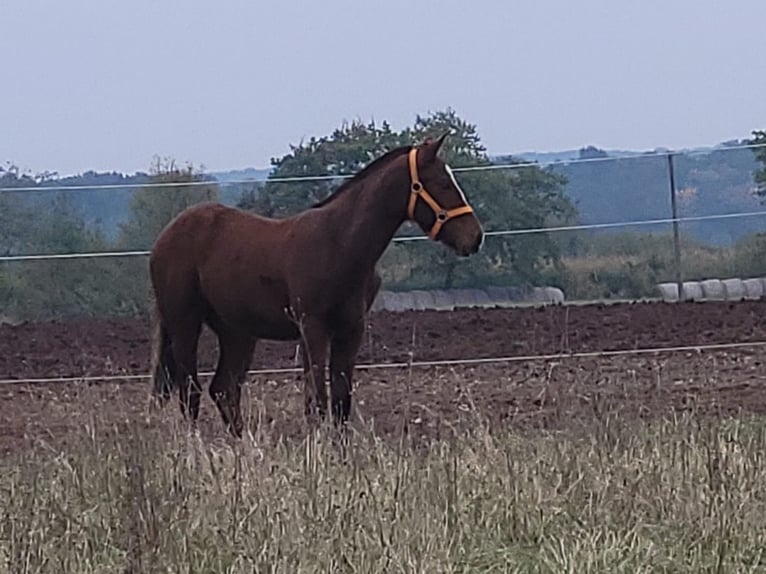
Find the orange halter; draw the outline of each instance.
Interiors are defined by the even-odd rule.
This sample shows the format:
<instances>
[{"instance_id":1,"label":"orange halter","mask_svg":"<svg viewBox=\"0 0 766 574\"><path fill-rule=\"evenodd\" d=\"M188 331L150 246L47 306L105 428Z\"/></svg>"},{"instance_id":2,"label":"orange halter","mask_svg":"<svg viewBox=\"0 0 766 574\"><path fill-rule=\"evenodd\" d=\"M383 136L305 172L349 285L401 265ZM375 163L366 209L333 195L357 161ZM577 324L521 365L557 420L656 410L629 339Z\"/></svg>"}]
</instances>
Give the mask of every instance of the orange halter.
<instances>
[{"instance_id":1,"label":"orange halter","mask_svg":"<svg viewBox=\"0 0 766 574\"><path fill-rule=\"evenodd\" d=\"M414 221L414 212L416 204L418 198L422 198L433 211L436 217L434 224L429 233L429 237L433 240L435 240L444 224L451 219L466 214L472 213L473 209L468 204L448 210L443 209L439 204L426 190L420 181L418 176L417 163L417 148L413 147L409 153L409 167L411 182L411 191L408 208L408 218Z\"/></svg>"}]
</instances>

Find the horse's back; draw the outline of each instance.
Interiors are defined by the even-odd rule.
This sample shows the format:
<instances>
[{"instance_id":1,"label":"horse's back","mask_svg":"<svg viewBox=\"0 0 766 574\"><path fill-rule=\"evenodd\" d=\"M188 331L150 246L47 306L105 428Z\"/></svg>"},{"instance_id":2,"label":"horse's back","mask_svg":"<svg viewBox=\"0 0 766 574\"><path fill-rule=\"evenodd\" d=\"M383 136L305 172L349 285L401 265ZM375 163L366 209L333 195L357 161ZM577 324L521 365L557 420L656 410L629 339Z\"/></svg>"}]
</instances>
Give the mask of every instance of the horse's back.
<instances>
[{"instance_id":1,"label":"horse's back","mask_svg":"<svg viewBox=\"0 0 766 574\"><path fill-rule=\"evenodd\" d=\"M218 203L200 203L187 208L179 214L160 232L151 251L150 260L178 258L182 261L192 259L198 263L213 250L223 245L233 246L244 237L242 233L244 227L252 227L254 222L263 222L264 227L270 227L271 220Z\"/></svg>"},{"instance_id":2,"label":"horse's back","mask_svg":"<svg viewBox=\"0 0 766 574\"><path fill-rule=\"evenodd\" d=\"M199 204L185 210L165 228L156 241L150 263L155 292L163 299L165 307L178 309L177 314L193 305L204 307L206 316L214 316L223 323L234 324L243 321L266 324L281 324L288 291L284 267L284 240L287 228L281 220L271 219L219 204Z\"/></svg>"}]
</instances>

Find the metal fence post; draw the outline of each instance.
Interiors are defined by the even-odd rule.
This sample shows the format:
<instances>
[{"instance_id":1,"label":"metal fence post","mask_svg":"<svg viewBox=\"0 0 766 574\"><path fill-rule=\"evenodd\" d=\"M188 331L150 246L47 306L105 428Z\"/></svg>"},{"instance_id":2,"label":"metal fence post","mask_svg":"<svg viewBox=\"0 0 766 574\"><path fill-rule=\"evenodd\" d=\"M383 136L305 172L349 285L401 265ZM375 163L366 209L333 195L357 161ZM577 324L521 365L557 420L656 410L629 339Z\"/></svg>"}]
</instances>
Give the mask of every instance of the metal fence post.
<instances>
[{"instance_id":1,"label":"metal fence post","mask_svg":"<svg viewBox=\"0 0 766 574\"><path fill-rule=\"evenodd\" d=\"M667 157L668 161L669 182L673 225L674 252L675 262L676 280L678 292L678 300L681 301L684 299L683 288L683 277L681 265L680 237L679 232L675 182L674 171L673 153L668 153Z\"/></svg>"}]
</instances>

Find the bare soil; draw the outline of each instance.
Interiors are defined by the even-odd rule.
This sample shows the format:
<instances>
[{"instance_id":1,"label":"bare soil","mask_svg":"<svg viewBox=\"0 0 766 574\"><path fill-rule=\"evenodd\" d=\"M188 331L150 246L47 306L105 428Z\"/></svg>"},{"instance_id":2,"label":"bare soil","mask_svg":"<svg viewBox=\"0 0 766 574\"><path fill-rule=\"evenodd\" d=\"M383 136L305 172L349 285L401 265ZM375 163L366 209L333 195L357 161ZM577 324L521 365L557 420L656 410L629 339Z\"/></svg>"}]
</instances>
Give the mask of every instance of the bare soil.
<instances>
[{"instance_id":1,"label":"bare soil","mask_svg":"<svg viewBox=\"0 0 766 574\"><path fill-rule=\"evenodd\" d=\"M378 433L398 435L404 428L412 438L457 434L478 423L552 429L609 417L647 417L689 410L714 415L766 412L766 389L763 385L766 346L733 349L594 357L522 360L470 366L358 370L356 380L354 425L372 425ZM417 361L542 355L766 341L766 301L651 303L397 313L372 313L358 363ZM159 412L149 408L147 381L115 381L111 382L19 383L0 385L0 452L11 453L42 441L64 446L89 425L148 425L159 428L180 418L174 404ZM149 371L149 321L125 319L82 319L0 327L0 379L144 374ZM266 425L283 436L300 436L306 431L302 413L302 382L299 375L251 376L242 399L253 428ZM295 344L261 342L252 363L253 369L295 367ZM206 396L199 429L213 437L225 436L213 404ZM212 334L205 331L200 350L200 370L213 370L218 352Z\"/></svg>"}]
</instances>

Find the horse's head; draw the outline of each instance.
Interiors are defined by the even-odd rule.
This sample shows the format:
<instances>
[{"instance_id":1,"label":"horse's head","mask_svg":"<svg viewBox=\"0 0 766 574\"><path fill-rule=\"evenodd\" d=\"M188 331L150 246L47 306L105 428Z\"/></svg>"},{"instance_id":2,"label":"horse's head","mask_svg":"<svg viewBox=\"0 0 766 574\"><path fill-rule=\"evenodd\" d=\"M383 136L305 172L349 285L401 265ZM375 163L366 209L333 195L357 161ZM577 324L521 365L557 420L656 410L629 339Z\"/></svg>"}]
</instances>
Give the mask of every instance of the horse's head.
<instances>
[{"instance_id":1,"label":"horse's head","mask_svg":"<svg viewBox=\"0 0 766 574\"><path fill-rule=\"evenodd\" d=\"M477 252L481 246L484 236L482 227L448 165L438 157L438 152L442 145L447 133L435 140L428 140L419 146L412 147L408 158L410 177L410 196L408 206L408 218L417 223L430 238L443 243L462 256L467 256Z\"/></svg>"}]
</instances>

